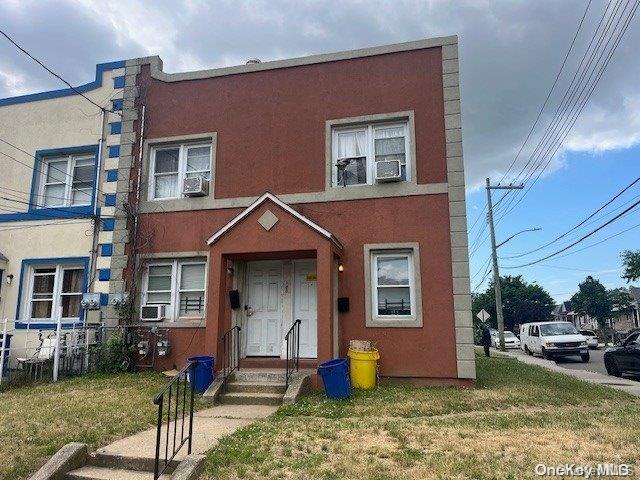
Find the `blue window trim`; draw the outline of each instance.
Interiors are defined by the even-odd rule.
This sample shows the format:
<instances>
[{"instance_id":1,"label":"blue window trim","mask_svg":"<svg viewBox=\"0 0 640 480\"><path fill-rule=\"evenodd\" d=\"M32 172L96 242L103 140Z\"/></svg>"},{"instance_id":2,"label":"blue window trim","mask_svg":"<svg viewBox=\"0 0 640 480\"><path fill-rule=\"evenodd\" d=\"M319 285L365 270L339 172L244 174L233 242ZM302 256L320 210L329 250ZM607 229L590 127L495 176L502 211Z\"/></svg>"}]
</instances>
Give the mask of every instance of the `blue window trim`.
<instances>
[{"instance_id":1,"label":"blue window trim","mask_svg":"<svg viewBox=\"0 0 640 480\"><path fill-rule=\"evenodd\" d=\"M41 150L37 150L34 156L34 167L32 176L30 196L29 204L27 212L20 212L0 214L0 223L5 222L36 220L48 220L74 218L92 217L94 213L95 193L96 186L94 181L92 192L92 199L90 205L59 207L41 207L37 206L39 201L38 190L43 161L46 157L80 154L94 154L94 161L93 176L95 180L99 145L86 145L79 146Z\"/></svg>"},{"instance_id":2,"label":"blue window trim","mask_svg":"<svg viewBox=\"0 0 640 480\"><path fill-rule=\"evenodd\" d=\"M121 134L122 122L117 121L119 122L112 122L109 124L110 128L110 134L113 135Z\"/></svg>"},{"instance_id":3,"label":"blue window trim","mask_svg":"<svg viewBox=\"0 0 640 480\"><path fill-rule=\"evenodd\" d=\"M20 320L20 310L23 298L23 288L27 271L31 267L39 265L82 264L84 269L82 293L86 293L88 289L89 261L89 257L55 257L51 258L31 258L23 259L20 274L20 279L17 294L17 300L15 324L15 328L20 330L33 329L55 329L57 325L56 322L27 322ZM83 324L84 309L80 308L79 315L80 320L77 322L72 322L62 323L62 328L71 328L74 326L78 326Z\"/></svg>"},{"instance_id":4,"label":"blue window trim","mask_svg":"<svg viewBox=\"0 0 640 480\"><path fill-rule=\"evenodd\" d=\"M119 89L124 88L125 84L125 77L123 76L118 76L113 78L113 85L114 89Z\"/></svg>"},{"instance_id":5,"label":"blue window trim","mask_svg":"<svg viewBox=\"0 0 640 480\"><path fill-rule=\"evenodd\" d=\"M50 99L76 95L78 91L84 93L93 90L102 86L102 80L104 72L125 67L125 60L118 61L96 64L96 75L95 80L86 84L80 86L75 89L68 88L18 96L5 98L0 99L0 106L13 105L23 103Z\"/></svg>"}]
</instances>

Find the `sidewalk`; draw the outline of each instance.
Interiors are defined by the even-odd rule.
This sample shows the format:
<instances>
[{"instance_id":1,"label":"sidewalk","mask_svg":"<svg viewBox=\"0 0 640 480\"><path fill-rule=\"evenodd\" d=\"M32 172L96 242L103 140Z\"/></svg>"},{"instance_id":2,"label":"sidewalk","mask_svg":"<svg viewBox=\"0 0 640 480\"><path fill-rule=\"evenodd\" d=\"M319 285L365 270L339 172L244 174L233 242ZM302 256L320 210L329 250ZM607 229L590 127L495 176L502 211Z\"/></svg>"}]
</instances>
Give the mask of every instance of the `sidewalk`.
<instances>
[{"instance_id":1,"label":"sidewalk","mask_svg":"<svg viewBox=\"0 0 640 480\"><path fill-rule=\"evenodd\" d=\"M278 409L274 406L250 405L221 405L202 410L194 413L194 419L193 423L194 435L192 449L192 454L203 454L216 445L221 437L234 432L238 429L270 415ZM155 458L156 428L150 429L116 441L98 450L97 452L131 458ZM187 454L185 446L176 456L176 460L181 461Z\"/></svg>"},{"instance_id":2,"label":"sidewalk","mask_svg":"<svg viewBox=\"0 0 640 480\"><path fill-rule=\"evenodd\" d=\"M508 351L504 352L491 349L492 355L507 356L518 360L523 363L540 366L549 370L571 376L588 382L605 386L626 392L636 396L640 396L640 382L592 372L583 370L577 370L565 368L552 361L524 354L519 351L517 353Z\"/></svg>"}]
</instances>

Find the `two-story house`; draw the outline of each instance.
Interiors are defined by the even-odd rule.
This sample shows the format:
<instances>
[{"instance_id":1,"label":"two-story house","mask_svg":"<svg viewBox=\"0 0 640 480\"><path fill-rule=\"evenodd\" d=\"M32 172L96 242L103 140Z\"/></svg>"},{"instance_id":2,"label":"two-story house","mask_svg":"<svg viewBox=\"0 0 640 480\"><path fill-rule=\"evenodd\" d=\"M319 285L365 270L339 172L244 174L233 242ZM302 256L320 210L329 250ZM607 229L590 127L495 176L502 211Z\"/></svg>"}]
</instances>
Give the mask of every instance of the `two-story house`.
<instances>
[{"instance_id":1,"label":"two-story house","mask_svg":"<svg viewBox=\"0 0 640 480\"><path fill-rule=\"evenodd\" d=\"M379 373L382 377L414 379L418 383L470 384L475 377L465 210L457 36L269 62L252 61L240 66L174 74L164 73L158 56L126 61L124 115L135 122L123 135L120 153L132 156L132 171L118 180L119 192L134 184L128 199L140 212L134 221L116 217L116 232L135 232L135 243L112 260L125 267L111 285L132 293L142 315L169 329L170 352L160 365L181 367L188 356L199 354L223 355L221 337L234 326L240 326L239 344L241 364L256 367L282 366L285 333L300 319L300 354L305 365L314 366L333 357L345 355L350 339L373 341L381 353Z\"/></svg>"},{"instance_id":2,"label":"two-story house","mask_svg":"<svg viewBox=\"0 0 640 480\"><path fill-rule=\"evenodd\" d=\"M7 332L13 336L11 362L15 366L15 357L31 358L42 344L41 332L51 336L58 327L64 333L84 323L86 316L81 304L82 294L86 292L100 293L100 304L107 305L116 205L116 182L118 173L125 61L97 64L95 80L82 86L0 99L0 280L0 332L4 318L8 319Z\"/></svg>"}]
</instances>

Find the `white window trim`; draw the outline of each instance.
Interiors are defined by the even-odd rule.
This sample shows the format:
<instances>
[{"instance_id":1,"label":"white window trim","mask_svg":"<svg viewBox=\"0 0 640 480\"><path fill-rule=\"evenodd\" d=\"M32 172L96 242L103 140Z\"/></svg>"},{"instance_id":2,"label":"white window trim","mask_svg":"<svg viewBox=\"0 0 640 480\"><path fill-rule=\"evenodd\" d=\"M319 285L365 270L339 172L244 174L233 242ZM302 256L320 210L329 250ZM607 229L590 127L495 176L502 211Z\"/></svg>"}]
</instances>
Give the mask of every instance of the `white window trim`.
<instances>
[{"instance_id":1,"label":"white window trim","mask_svg":"<svg viewBox=\"0 0 640 480\"><path fill-rule=\"evenodd\" d=\"M341 133L347 133L365 131L367 148L366 157L366 183L351 185L345 187L359 187L372 185L376 185L375 176L375 130L379 128L384 128L399 127L403 128L403 134L405 142L405 155L406 179L399 183L411 182L412 178L412 167L411 142L409 128L409 119L387 122L370 122L342 127L336 126L332 127L332 186L342 188L344 185L338 185L338 170L336 165L338 158L338 135Z\"/></svg>"},{"instance_id":2,"label":"white window trim","mask_svg":"<svg viewBox=\"0 0 640 480\"><path fill-rule=\"evenodd\" d=\"M364 255L365 321L366 327L398 328L414 327L419 328L423 326L422 300L419 244L415 241L405 243L369 244L364 244ZM403 255L409 255L411 260L409 264L412 311L412 315L377 315L377 281L373 277L378 274L374 264L376 256L395 256Z\"/></svg>"},{"instance_id":3,"label":"white window trim","mask_svg":"<svg viewBox=\"0 0 640 480\"><path fill-rule=\"evenodd\" d=\"M145 264L142 282L141 305L147 305L149 273L149 267L158 266L171 266L171 282L170 301L166 321L173 322L177 322L185 320L202 319L206 317L207 295L208 269L208 263L206 258L192 258L188 259L177 259L157 260L146 262ZM180 289L182 270L182 265L203 265L204 269L203 302L204 302L202 315L196 315L180 316L179 301L180 293L184 291ZM183 290L186 291L200 291L198 290Z\"/></svg>"},{"instance_id":4,"label":"white window trim","mask_svg":"<svg viewBox=\"0 0 640 480\"><path fill-rule=\"evenodd\" d=\"M415 298L415 282L413 250L382 250L380 251L373 251L370 256L371 268L372 316L375 321L384 321L398 318L415 321L416 317ZM391 288L393 287L404 288L408 287L410 292L410 315L382 315L378 313L378 288ZM378 258L393 258L403 257L407 259L408 267L408 275L409 285L386 286L378 284L377 265Z\"/></svg>"},{"instance_id":5,"label":"white window trim","mask_svg":"<svg viewBox=\"0 0 640 480\"><path fill-rule=\"evenodd\" d=\"M41 208L56 208L73 207L91 205L93 197L93 192L95 188L95 178L92 178L91 185L92 192L90 196L90 200L86 203L79 203L73 204L73 197L72 193L73 187L73 174L77 161L82 160L91 160L95 171L95 156L88 154L72 154L68 155L43 157L40 166L38 189L38 197L34 202ZM63 203L51 205L45 205L45 190L49 162L61 161L66 159L66 172L60 170L59 174L65 174L64 181L55 182L49 184L64 184L65 188L63 198L56 198L56 200L61 200Z\"/></svg>"},{"instance_id":6,"label":"white window trim","mask_svg":"<svg viewBox=\"0 0 640 480\"><path fill-rule=\"evenodd\" d=\"M26 296L26 305L23 311L27 312L27 316L26 321L30 323L48 323L55 324L58 320L58 315L61 315L62 309L62 296L70 293L62 294L63 276L65 270L83 270L83 276L86 275L83 264L63 263L64 264L36 265L30 266L28 272L28 288ZM55 269L54 278L54 286L52 300L52 312L50 318L36 318L32 317L33 290L36 270L46 268ZM83 311L82 307L80 307L80 315L77 317L61 317L61 323L75 323L80 321ZM85 293L82 291L74 294Z\"/></svg>"},{"instance_id":7,"label":"white window trim","mask_svg":"<svg viewBox=\"0 0 640 480\"><path fill-rule=\"evenodd\" d=\"M151 147L151 153L149 165L149 178L148 201L159 201L183 198L182 191L182 186L187 173L187 150L190 148L203 147L209 147L209 169L200 171L188 172L191 173L199 173L208 171L210 184L214 182L214 175L212 161L214 144L210 141L206 142L191 142L168 144L164 144ZM169 197L155 198L156 175L155 171L156 153L163 150L176 149L176 147L179 151L177 179L178 191L176 196Z\"/></svg>"}]
</instances>

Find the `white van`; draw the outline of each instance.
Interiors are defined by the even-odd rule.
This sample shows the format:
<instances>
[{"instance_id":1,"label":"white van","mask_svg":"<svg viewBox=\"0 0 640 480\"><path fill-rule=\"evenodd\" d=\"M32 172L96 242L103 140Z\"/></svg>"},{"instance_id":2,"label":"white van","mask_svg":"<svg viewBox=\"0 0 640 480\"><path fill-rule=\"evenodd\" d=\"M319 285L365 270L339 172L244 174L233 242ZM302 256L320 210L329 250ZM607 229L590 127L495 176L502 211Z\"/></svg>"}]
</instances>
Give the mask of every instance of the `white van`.
<instances>
[{"instance_id":1,"label":"white van","mask_svg":"<svg viewBox=\"0 0 640 480\"><path fill-rule=\"evenodd\" d=\"M569 322L553 321L547 322L538 322L523 324L520 327L520 341L521 349L529 355L538 354L542 356L546 359L575 355L579 355L583 363L589 362L590 356L586 337L580 334L573 324Z\"/></svg>"}]
</instances>

